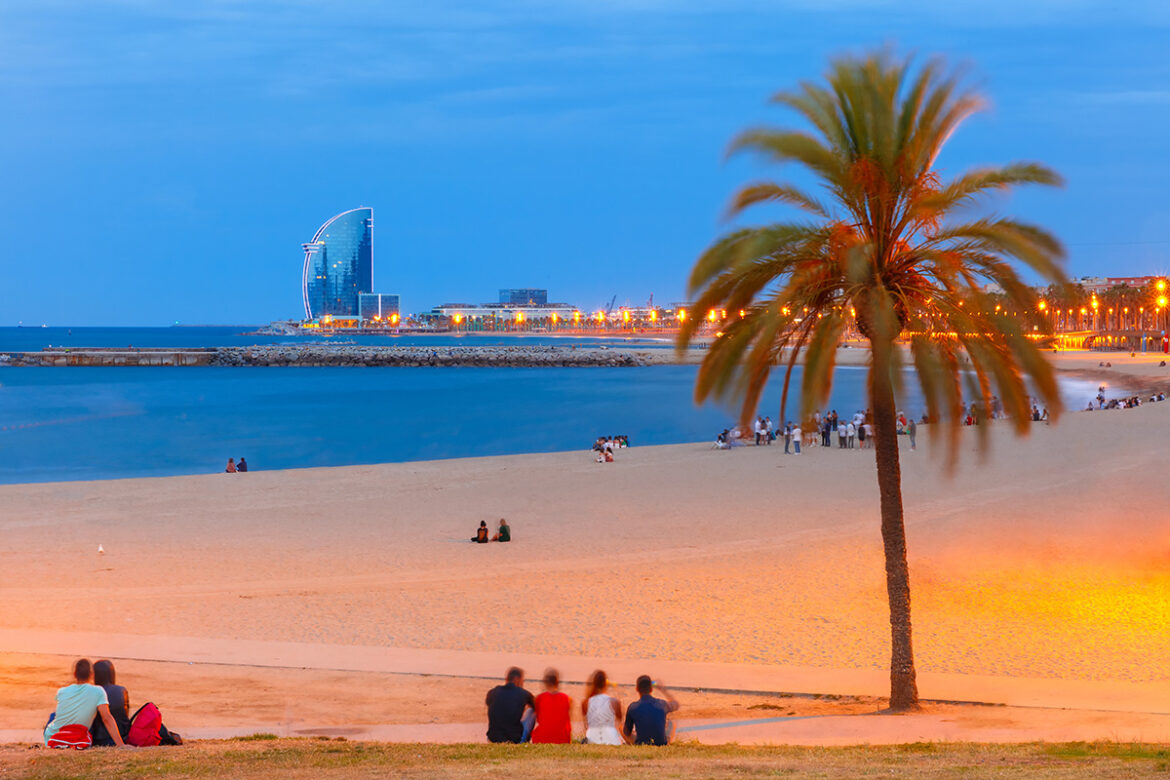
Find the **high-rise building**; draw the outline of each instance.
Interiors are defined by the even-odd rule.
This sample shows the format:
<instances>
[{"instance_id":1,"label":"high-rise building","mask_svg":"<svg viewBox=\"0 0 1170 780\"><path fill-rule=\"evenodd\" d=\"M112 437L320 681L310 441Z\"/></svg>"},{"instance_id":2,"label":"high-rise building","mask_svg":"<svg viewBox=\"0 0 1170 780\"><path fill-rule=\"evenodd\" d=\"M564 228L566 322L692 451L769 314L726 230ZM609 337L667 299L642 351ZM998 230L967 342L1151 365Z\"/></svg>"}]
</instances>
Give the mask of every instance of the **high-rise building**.
<instances>
[{"instance_id":1,"label":"high-rise building","mask_svg":"<svg viewBox=\"0 0 1170 780\"><path fill-rule=\"evenodd\" d=\"M303 244L305 253L302 277L302 290L306 319L315 319L324 315L359 316L359 294L372 291L372 208L360 207L336 215L321 226L309 243Z\"/></svg>"},{"instance_id":2,"label":"high-rise building","mask_svg":"<svg viewBox=\"0 0 1170 780\"><path fill-rule=\"evenodd\" d=\"M371 293L359 293L358 299L359 315L364 322L375 321L388 322L393 315L399 314L399 295L393 294Z\"/></svg>"},{"instance_id":3,"label":"high-rise building","mask_svg":"<svg viewBox=\"0 0 1170 780\"><path fill-rule=\"evenodd\" d=\"M499 294L499 303L513 305L542 305L548 303L548 289L517 288L519 289L500 289Z\"/></svg>"}]
</instances>

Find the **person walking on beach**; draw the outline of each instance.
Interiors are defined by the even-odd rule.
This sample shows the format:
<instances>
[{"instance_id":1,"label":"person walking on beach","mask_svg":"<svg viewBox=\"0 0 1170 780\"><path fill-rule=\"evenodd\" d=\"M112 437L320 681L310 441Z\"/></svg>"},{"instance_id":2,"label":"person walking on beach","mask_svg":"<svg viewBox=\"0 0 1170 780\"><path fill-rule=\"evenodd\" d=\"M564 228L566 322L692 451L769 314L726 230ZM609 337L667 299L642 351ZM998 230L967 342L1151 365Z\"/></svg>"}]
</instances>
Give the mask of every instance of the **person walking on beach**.
<instances>
[{"instance_id":1,"label":"person walking on beach","mask_svg":"<svg viewBox=\"0 0 1170 780\"><path fill-rule=\"evenodd\" d=\"M608 683L606 672L597 669L593 674L586 686L586 696L582 704L582 711L586 725L586 742L590 744L621 745L625 741L619 731L616 724L622 720L622 707L620 701L607 693Z\"/></svg>"},{"instance_id":2,"label":"person walking on beach","mask_svg":"<svg viewBox=\"0 0 1170 780\"><path fill-rule=\"evenodd\" d=\"M907 429L911 450L916 450L916 439L917 425L914 419L910 418L908 422Z\"/></svg>"},{"instance_id":3,"label":"person walking on beach","mask_svg":"<svg viewBox=\"0 0 1170 780\"><path fill-rule=\"evenodd\" d=\"M666 699L659 699L652 696L655 685L649 676L643 675L636 680L636 689L640 697L628 707L623 729L625 737L636 745L645 745L666 746L673 735L673 728L668 729L668 714L678 711L679 704L665 687L659 683L657 687Z\"/></svg>"},{"instance_id":4,"label":"person walking on beach","mask_svg":"<svg viewBox=\"0 0 1170 780\"><path fill-rule=\"evenodd\" d=\"M531 693L523 688L524 678L523 670L517 667L512 667L507 672L504 684L492 688L488 693L485 700L488 712L488 729L486 735L489 741L495 743L520 743L526 740L530 726L526 725L526 719L534 710L535 700Z\"/></svg>"},{"instance_id":5,"label":"person walking on beach","mask_svg":"<svg viewBox=\"0 0 1170 780\"><path fill-rule=\"evenodd\" d=\"M539 744L569 744L572 732L570 719L571 701L569 696L559 690L559 674L556 669L548 668L545 673L543 679L545 690L535 697L534 707L535 713L535 723L531 736L531 742Z\"/></svg>"},{"instance_id":6,"label":"person walking on beach","mask_svg":"<svg viewBox=\"0 0 1170 780\"><path fill-rule=\"evenodd\" d=\"M229 458L226 466L225 473L236 473L237 469L233 459Z\"/></svg>"}]
</instances>

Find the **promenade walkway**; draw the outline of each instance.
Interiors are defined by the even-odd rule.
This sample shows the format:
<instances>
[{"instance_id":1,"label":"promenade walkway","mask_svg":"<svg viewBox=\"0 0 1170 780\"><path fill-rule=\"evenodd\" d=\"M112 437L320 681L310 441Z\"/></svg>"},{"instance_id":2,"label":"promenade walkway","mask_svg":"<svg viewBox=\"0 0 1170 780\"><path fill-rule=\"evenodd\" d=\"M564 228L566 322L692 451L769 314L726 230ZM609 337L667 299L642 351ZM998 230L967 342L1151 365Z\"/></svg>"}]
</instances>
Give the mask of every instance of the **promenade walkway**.
<instances>
[{"instance_id":1,"label":"promenade walkway","mask_svg":"<svg viewBox=\"0 0 1170 780\"><path fill-rule=\"evenodd\" d=\"M881 670L843 669L598 658L201 638L120 635L0 629L0 650L23 653L201 664L428 675L498 680L509 665L519 665L531 671L555 665L568 683L580 683L594 668L605 668L615 682L630 684L638 674L651 673L669 682L673 689L752 693L859 696L885 696L889 677ZM1170 684L1040 679L925 673L919 679L924 700L1002 705L1006 706L962 708L960 717L953 708L943 715L927 713L909 718L865 716L769 717L721 721L680 719L679 736L705 743L886 744L924 741L1020 742L1029 741L1132 740L1170 742ZM276 723L233 728L183 730L192 737L213 738L269 732L281 735L327 735L393 741L460 742L483 740L482 723L367 725L347 727ZM0 728L0 741L36 741L36 730Z\"/></svg>"}]
</instances>

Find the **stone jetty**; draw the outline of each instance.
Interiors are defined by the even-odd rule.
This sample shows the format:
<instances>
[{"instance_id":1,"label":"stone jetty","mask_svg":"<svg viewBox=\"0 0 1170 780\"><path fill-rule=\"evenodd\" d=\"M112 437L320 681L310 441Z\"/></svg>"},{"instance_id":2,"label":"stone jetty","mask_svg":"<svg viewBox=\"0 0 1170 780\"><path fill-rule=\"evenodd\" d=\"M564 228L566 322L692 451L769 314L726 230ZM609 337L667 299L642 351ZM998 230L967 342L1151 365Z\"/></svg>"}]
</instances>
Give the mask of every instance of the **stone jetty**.
<instances>
[{"instance_id":1,"label":"stone jetty","mask_svg":"<svg viewBox=\"0 0 1170 780\"><path fill-rule=\"evenodd\" d=\"M48 349L37 352L18 352L0 353L0 366L199 366L266 367L295 366L374 367L378 366L411 367L477 366L488 367L633 367L674 361L671 349L639 350L600 347L549 346L545 345L429 347L425 346L378 346L307 344L303 345L274 345L188 349L133 348L113 349L94 348Z\"/></svg>"}]
</instances>

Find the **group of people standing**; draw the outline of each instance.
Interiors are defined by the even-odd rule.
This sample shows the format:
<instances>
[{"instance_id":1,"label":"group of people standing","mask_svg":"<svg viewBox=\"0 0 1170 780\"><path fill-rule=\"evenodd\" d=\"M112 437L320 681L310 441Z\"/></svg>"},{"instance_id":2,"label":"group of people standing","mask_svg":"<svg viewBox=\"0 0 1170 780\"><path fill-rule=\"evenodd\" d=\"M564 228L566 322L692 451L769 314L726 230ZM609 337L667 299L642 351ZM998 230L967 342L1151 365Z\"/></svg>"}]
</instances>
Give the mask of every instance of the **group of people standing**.
<instances>
[{"instance_id":1,"label":"group of people standing","mask_svg":"<svg viewBox=\"0 0 1170 780\"><path fill-rule=\"evenodd\" d=\"M680 708L676 699L659 683L656 688L665 698L653 697L656 684L648 675L639 676L635 686L639 697L623 711L622 701L610 693L611 687L605 671L597 670L589 677L580 709L585 728L583 741L590 744L623 745L667 745L673 735L673 725L667 716ZM560 689L560 674L554 669L547 669L543 678L544 691L535 697L524 688L524 671L514 666L507 672L504 684L491 689L485 698L488 714L487 738L491 742L569 744L572 740L572 699Z\"/></svg>"},{"instance_id":2,"label":"group of people standing","mask_svg":"<svg viewBox=\"0 0 1170 780\"><path fill-rule=\"evenodd\" d=\"M801 455L802 445L806 448L815 444L827 448L835 445L841 449L864 449L873 447L873 429L872 416L869 411L858 411L849 418L841 417L835 409L823 415L818 410L803 426L798 422L788 421L776 431L770 417L757 417L753 425L755 445L768 445L779 439L783 440L785 454ZM717 436L713 447L717 449L729 449L743 444L745 437L739 427L731 429L725 429ZM911 449L916 449L917 422L900 411L897 417L897 434L908 435Z\"/></svg>"}]
</instances>

